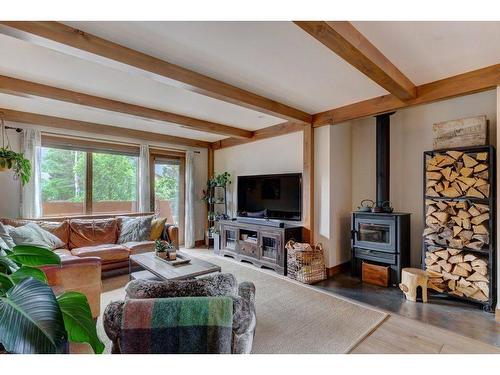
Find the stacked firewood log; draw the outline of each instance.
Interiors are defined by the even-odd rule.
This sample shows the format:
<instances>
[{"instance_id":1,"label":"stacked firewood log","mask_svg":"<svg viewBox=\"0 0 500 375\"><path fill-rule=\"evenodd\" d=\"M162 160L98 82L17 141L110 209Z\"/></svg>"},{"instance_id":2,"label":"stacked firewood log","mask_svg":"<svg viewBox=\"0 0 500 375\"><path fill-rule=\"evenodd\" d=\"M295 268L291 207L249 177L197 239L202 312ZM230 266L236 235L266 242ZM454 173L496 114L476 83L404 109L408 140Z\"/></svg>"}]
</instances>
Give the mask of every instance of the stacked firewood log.
<instances>
[{"instance_id":1,"label":"stacked firewood log","mask_svg":"<svg viewBox=\"0 0 500 375\"><path fill-rule=\"evenodd\" d=\"M473 154L456 151L448 151L444 153L438 153L426 161L426 212L425 229L423 234L426 247L425 265L429 278L429 287L440 292L444 292L481 301L487 301L489 297L489 275L487 255L483 256L480 252L467 251L467 249L487 252L490 241L489 225L490 211L488 204L478 202L477 198L484 199L489 198L490 190L488 171L488 153L482 152ZM436 199L437 197L450 199Z\"/></svg>"},{"instance_id":2,"label":"stacked firewood log","mask_svg":"<svg viewBox=\"0 0 500 375\"><path fill-rule=\"evenodd\" d=\"M444 154L437 154L432 158L427 160L426 171L426 195L432 197L443 197L454 198L463 196L479 198L488 198L490 193L490 185L488 182L489 177L487 160L489 155L485 152L478 153L473 157L465 153L457 151L449 151Z\"/></svg>"}]
</instances>

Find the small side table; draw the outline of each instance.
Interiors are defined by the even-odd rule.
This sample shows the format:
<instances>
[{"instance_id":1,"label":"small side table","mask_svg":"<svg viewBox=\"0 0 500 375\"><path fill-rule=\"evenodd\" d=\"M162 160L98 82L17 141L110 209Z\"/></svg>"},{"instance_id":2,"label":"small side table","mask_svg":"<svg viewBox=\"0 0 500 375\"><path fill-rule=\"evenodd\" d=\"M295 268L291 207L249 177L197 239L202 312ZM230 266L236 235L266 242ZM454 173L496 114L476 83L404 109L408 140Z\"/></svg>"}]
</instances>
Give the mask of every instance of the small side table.
<instances>
[{"instance_id":1,"label":"small side table","mask_svg":"<svg viewBox=\"0 0 500 375\"><path fill-rule=\"evenodd\" d=\"M428 275L424 270L416 268L403 268L402 271L402 281L399 285L400 289L404 292L407 300L411 301L416 302L417 292L417 288L420 286L422 290L422 299L423 303L427 303L427 293Z\"/></svg>"}]
</instances>

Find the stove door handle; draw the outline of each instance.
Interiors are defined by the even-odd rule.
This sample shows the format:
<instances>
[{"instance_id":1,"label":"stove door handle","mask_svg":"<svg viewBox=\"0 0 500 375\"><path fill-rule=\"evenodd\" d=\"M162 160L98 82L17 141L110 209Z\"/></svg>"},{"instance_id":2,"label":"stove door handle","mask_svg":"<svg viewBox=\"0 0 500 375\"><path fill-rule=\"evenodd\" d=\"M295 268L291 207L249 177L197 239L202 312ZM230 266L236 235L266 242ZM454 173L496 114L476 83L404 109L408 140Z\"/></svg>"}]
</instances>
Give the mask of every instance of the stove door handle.
<instances>
[{"instance_id":1,"label":"stove door handle","mask_svg":"<svg viewBox=\"0 0 500 375\"><path fill-rule=\"evenodd\" d=\"M351 239L355 240L356 236L356 234L358 231L353 229L352 231L351 229Z\"/></svg>"}]
</instances>

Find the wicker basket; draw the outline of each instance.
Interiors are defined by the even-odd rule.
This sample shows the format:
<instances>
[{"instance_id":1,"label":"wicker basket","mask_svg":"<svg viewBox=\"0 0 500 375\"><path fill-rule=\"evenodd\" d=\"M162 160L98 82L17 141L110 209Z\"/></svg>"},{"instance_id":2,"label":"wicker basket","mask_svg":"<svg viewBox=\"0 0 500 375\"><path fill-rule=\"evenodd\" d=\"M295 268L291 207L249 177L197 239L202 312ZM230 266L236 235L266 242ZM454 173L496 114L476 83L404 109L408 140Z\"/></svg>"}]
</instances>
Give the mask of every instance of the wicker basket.
<instances>
[{"instance_id":1,"label":"wicker basket","mask_svg":"<svg viewBox=\"0 0 500 375\"><path fill-rule=\"evenodd\" d=\"M299 281L306 284L312 284L326 279L326 271L322 245L319 243L313 247L306 243L297 243L291 240L286 244L287 254L287 276L292 279Z\"/></svg>"}]
</instances>

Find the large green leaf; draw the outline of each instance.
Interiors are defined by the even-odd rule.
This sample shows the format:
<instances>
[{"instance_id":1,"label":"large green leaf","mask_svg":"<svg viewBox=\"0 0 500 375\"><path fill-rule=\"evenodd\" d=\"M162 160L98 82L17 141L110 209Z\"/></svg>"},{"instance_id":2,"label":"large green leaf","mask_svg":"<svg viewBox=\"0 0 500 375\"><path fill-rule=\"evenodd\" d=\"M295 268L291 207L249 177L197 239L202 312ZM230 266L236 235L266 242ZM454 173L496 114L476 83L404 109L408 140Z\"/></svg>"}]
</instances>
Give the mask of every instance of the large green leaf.
<instances>
[{"instance_id":1,"label":"large green leaf","mask_svg":"<svg viewBox=\"0 0 500 375\"><path fill-rule=\"evenodd\" d=\"M18 284L8 291L5 297L0 297L0 341L8 352L32 354L37 353L61 353L66 340L66 334L62 314L55 296L49 286L30 277Z\"/></svg>"},{"instance_id":2,"label":"large green leaf","mask_svg":"<svg viewBox=\"0 0 500 375\"><path fill-rule=\"evenodd\" d=\"M16 284L27 278L31 277L47 284L48 282L47 278L44 272L41 270L37 268L23 266L16 271L11 275L10 276L11 278Z\"/></svg>"},{"instance_id":3,"label":"large green leaf","mask_svg":"<svg viewBox=\"0 0 500 375\"><path fill-rule=\"evenodd\" d=\"M57 297L58 302L63 315L65 328L68 334L69 341L76 342L86 342L90 344L96 354L101 354L104 349L104 345L99 339L97 334L96 325L92 317L91 311L86 296L80 292L69 291Z\"/></svg>"},{"instance_id":4,"label":"large green leaf","mask_svg":"<svg viewBox=\"0 0 500 375\"><path fill-rule=\"evenodd\" d=\"M5 256L0 255L0 272L1 272L9 274L15 272L19 267L16 263L7 257Z\"/></svg>"},{"instance_id":5,"label":"large green leaf","mask_svg":"<svg viewBox=\"0 0 500 375\"><path fill-rule=\"evenodd\" d=\"M10 276L6 274L2 273L0 273L0 295L2 295L6 293L10 288L14 286L14 282Z\"/></svg>"},{"instance_id":6,"label":"large green leaf","mask_svg":"<svg viewBox=\"0 0 500 375\"><path fill-rule=\"evenodd\" d=\"M46 265L60 264L60 260L59 256L49 249L46 248L28 245L20 245L14 247L12 253L8 257L13 260L21 264L26 266L30 266L34 267Z\"/></svg>"},{"instance_id":7,"label":"large green leaf","mask_svg":"<svg viewBox=\"0 0 500 375\"><path fill-rule=\"evenodd\" d=\"M99 354L103 352L104 348L104 344L99 339L96 328L96 324L92 317L91 311L86 296L82 293L71 291L72 292L67 292L57 297L58 302L63 315L66 330L68 334L69 341L76 342L86 342L91 345L95 353Z\"/></svg>"}]
</instances>

